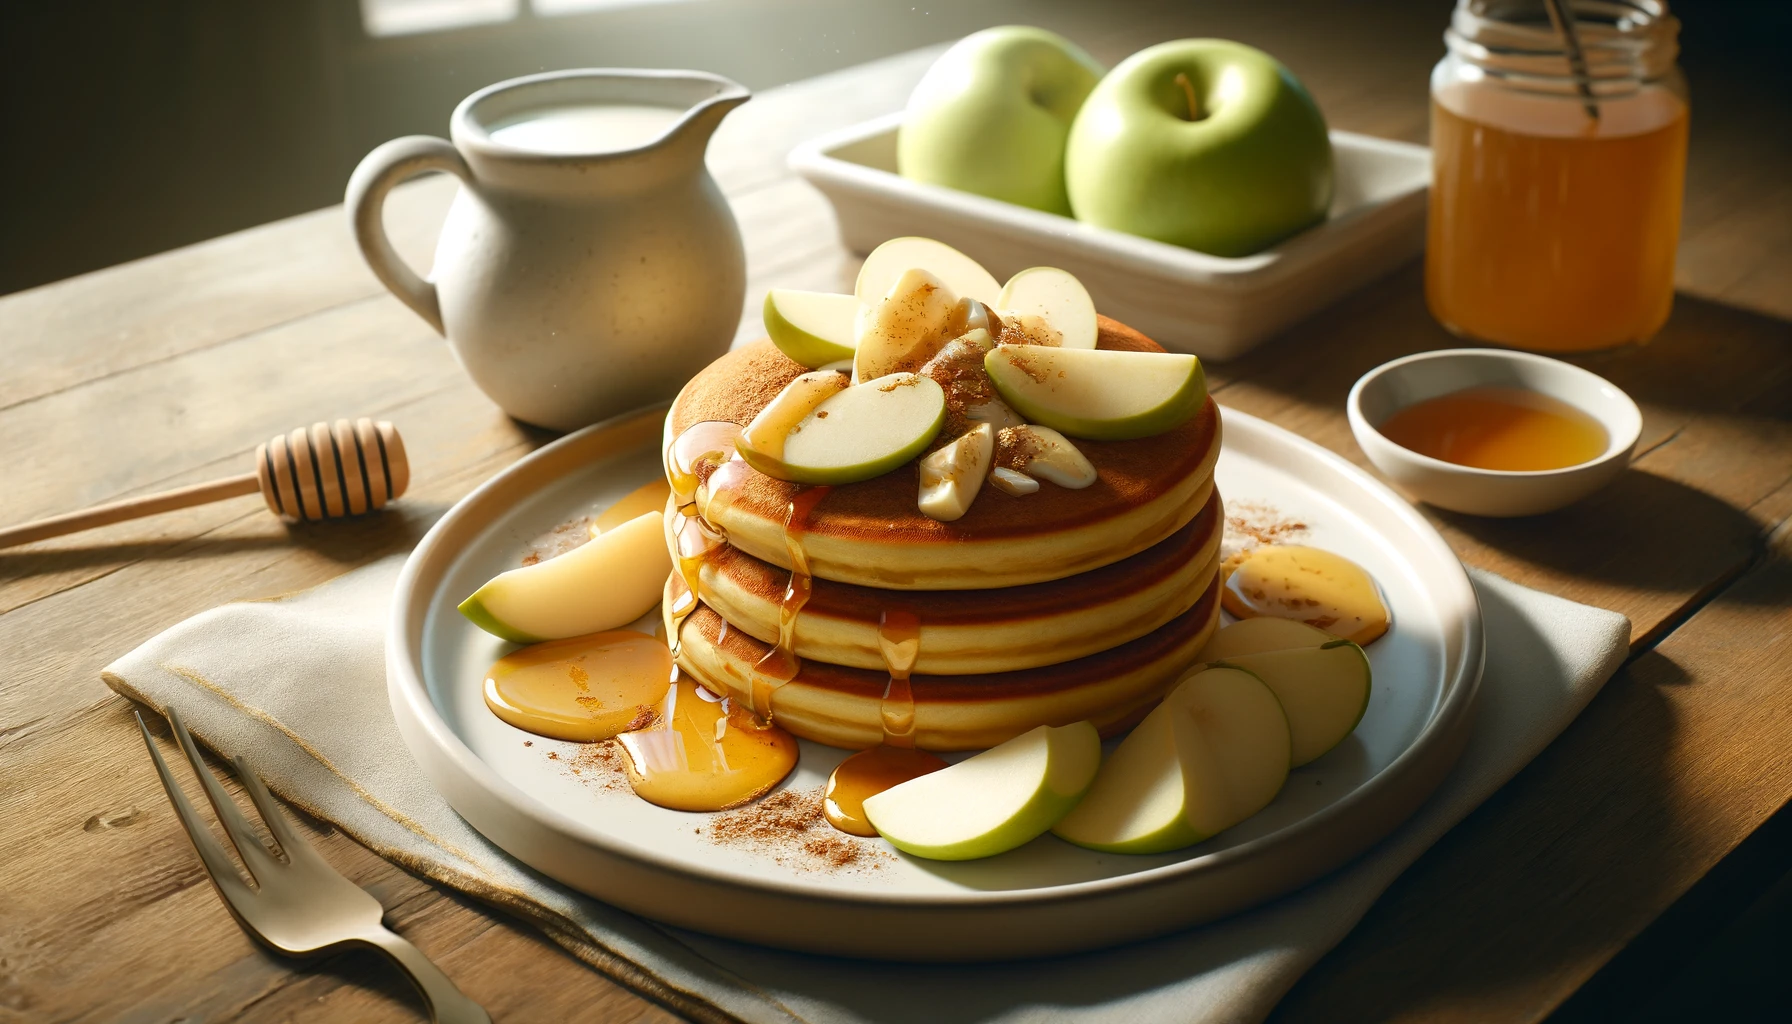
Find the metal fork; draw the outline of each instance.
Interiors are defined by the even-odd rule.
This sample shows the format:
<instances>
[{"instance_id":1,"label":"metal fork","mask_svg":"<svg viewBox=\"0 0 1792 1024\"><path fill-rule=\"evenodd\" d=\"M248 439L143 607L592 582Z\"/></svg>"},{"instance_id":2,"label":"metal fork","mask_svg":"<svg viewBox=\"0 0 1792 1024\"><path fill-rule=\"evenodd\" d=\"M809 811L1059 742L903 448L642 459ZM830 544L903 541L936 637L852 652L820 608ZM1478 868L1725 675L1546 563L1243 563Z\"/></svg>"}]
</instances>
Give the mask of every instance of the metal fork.
<instances>
[{"instance_id":1,"label":"metal fork","mask_svg":"<svg viewBox=\"0 0 1792 1024\"><path fill-rule=\"evenodd\" d=\"M350 945L369 946L386 954L405 971L428 1003L433 1019L441 1024L490 1024L489 1014L467 997L412 944L382 925L383 909L375 898L338 873L292 828L264 784L241 756L231 759L249 795L281 851L280 857L264 845L238 806L211 774L177 712L170 706L165 714L230 840L256 885L252 888L191 805L161 755L139 711L137 721L166 792L225 904L246 931L278 952L294 956L320 956Z\"/></svg>"}]
</instances>

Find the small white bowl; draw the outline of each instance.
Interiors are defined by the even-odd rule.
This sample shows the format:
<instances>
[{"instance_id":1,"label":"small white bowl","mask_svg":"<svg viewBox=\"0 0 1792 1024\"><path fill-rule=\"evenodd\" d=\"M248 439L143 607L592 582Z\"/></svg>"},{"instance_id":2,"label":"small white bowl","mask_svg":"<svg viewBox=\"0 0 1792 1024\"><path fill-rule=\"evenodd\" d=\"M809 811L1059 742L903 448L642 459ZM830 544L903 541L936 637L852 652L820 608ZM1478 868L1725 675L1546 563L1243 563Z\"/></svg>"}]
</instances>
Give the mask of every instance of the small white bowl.
<instances>
[{"instance_id":1,"label":"small white bowl","mask_svg":"<svg viewBox=\"0 0 1792 1024\"><path fill-rule=\"evenodd\" d=\"M1356 439L1374 466L1406 493L1436 507L1480 516L1513 517L1553 511L1580 500L1614 479L1625 470L1641 430L1641 413L1627 394L1600 376L1560 360L1522 352L1487 349L1448 349L1417 354L1385 363L1358 379L1348 397L1348 418ZM1492 385L1521 388L1561 400L1591 415L1603 425L1609 438L1606 450L1596 459L1563 469L1535 471L1503 471L1474 468L1429 457L1394 443L1376 429L1397 411L1418 402L1471 387Z\"/></svg>"}]
</instances>

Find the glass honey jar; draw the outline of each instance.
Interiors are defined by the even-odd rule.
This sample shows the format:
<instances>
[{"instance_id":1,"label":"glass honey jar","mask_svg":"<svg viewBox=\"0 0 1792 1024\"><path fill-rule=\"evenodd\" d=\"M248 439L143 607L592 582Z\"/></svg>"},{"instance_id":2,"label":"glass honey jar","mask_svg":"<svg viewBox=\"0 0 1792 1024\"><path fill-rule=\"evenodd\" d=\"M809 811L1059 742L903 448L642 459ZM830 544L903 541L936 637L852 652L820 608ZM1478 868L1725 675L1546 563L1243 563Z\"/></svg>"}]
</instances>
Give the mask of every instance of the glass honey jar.
<instances>
[{"instance_id":1,"label":"glass honey jar","mask_svg":"<svg viewBox=\"0 0 1792 1024\"><path fill-rule=\"evenodd\" d=\"M1427 299L1433 316L1451 331L1474 339L1543 352L1589 351L1645 341L1661 328L1671 309L1687 147L1688 109L1685 84L1676 63L1678 24L1661 0L1564 0L1582 48L1584 73L1576 74L1563 34L1552 21L1545 0L1459 0L1445 39L1448 51L1431 74L1431 139L1433 158L1426 261Z\"/></svg>"}]
</instances>

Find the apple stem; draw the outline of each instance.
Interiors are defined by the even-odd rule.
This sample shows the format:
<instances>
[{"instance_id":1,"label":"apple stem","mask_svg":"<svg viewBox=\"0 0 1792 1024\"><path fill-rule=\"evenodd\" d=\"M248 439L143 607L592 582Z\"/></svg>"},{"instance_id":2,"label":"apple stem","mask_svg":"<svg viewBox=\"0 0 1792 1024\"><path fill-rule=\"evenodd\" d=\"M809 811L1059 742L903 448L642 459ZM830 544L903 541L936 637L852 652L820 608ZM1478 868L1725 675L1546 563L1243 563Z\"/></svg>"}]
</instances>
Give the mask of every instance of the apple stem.
<instances>
[{"instance_id":1,"label":"apple stem","mask_svg":"<svg viewBox=\"0 0 1792 1024\"><path fill-rule=\"evenodd\" d=\"M1188 120L1197 122L1203 118L1197 100L1194 87L1192 82L1186 73L1179 72L1175 77L1174 81L1183 91L1186 98L1188 110Z\"/></svg>"}]
</instances>

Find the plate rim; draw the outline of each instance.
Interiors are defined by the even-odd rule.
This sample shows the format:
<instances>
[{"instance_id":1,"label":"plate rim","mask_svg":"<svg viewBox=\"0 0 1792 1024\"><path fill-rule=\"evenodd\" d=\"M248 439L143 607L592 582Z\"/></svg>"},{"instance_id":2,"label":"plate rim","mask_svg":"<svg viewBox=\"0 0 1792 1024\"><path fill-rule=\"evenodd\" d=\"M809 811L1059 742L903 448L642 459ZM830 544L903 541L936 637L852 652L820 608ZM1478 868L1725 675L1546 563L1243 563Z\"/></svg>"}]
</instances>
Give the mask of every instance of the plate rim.
<instances>
[{"instance_id":1,"label":"plate rim","mask_svg":"<svg viewBox=\"0 0 1792 1024\"><path fill-rule=\"evenodd\" d=\"M1413 741L1376 774L1339 801L1282 828L1226 849L1121 875L1054 885L1002 890L965 889L953 892L918 894L862 889L837 893L779 878L748 878L656 856L650 845L620 841L553 807L502 776L452 729L431 697L422 670L422 641L434 589L419 594L418 579L439 559L444 573L455 557L454 550L436 551L463 521L499 505L476 529L482 530L506 510L554 483L556 477L519 492L511 481L590 442L594 436L619 429L669 406L663 402L631 410L561 437L499 471L455 503L420 540L400 570L388 615L385 647L389 701L402 726L407 716L437 748L432 752L416 750L417 732L401 727L401 734L432 784L475 829L509 854L510 846L480 829L429 771L430 753L445 755L468 781L541 827L573 841L649 869L768 896L848 906L957 910L1078 902L1121 895L1236 868L1240 864L1298 844L1387 790L1410 784L1410 773L1439 755L1446 759L1432 779L1418 782L1424 794L1388 828L1359 849L1283 892L1330 873L1396 830L1436 788L1459 758L1481 680L1484 657L1483 623L1478 600L1464 566L1433 526L1389 487L1334 452L1254 415L1222 406L1223 431L1242 426L1244 433L1288 444L1349 479L1411 528L1443 563L1464 612L1462 649L1454 665L1446 664L1439 702Z\"/></svg>"}]
</instances>

